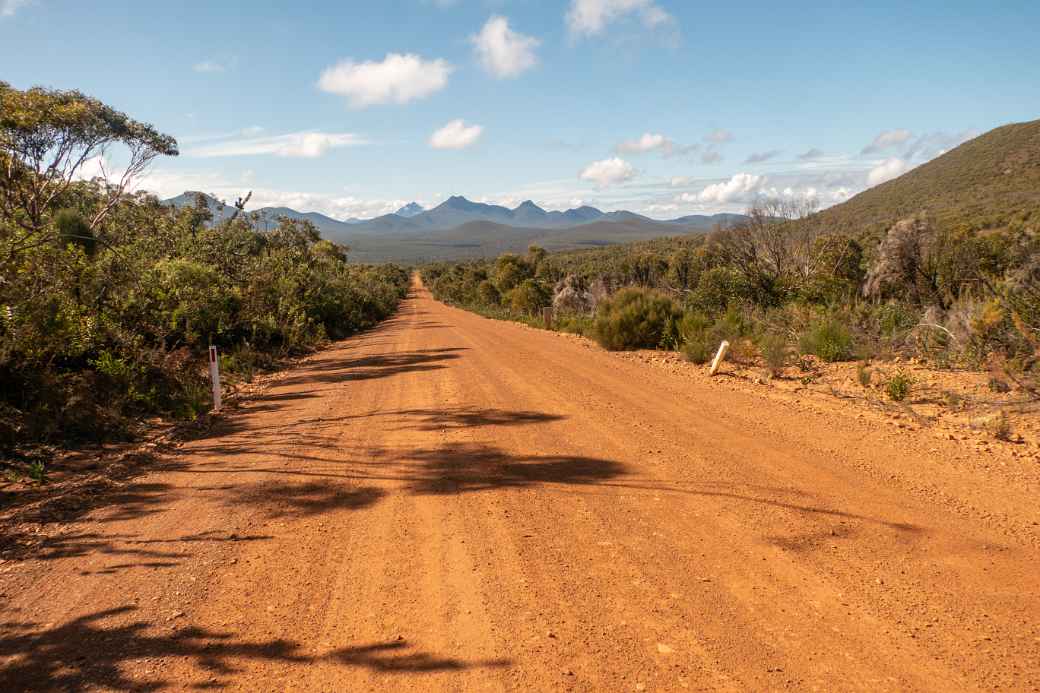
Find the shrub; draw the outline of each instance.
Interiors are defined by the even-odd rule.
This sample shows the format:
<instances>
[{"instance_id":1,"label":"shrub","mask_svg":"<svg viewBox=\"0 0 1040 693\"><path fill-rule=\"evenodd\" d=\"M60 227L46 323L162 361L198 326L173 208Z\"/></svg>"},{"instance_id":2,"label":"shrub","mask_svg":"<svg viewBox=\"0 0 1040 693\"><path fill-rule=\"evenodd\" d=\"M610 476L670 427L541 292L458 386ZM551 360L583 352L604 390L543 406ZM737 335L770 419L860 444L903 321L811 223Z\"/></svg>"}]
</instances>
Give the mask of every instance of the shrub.
<instances>
[{"instance_id":1,"label":"shrub","mask_svg":"<svg viewBox=\"0 0 1040 693\"><path fill-rule=\"evenodd\" d=\"M1001 379L995 376L989 378L987 385L989 390L992 392L1000 394L1008 393L1011 389L1008 383Z\"/></svg>"},{"instance_id":2,"label":"shrub","mask_svg":"<svg viewBox=\"0 0 1040 693\"><path fill-rule=\"evenodd\" d=\"M28 476L33 480L40 484L45 484L49 481L44 463L39 461L32 461L28 467Z\"/></svg>"},{"instance_id":3,"label":"shrub","mask_svg":"<svg viewBox=\"0 0 1040 693\"><path fill-rule=\"evenodd\" d=\"M904 372L900 371L890 378L886 384L886 393L891 400L897 402L902 402L908 398L911 392L914 382L913 378Z\"/></svg>"},{"instance_id":4,"label":"shrub","mask_svg":"<svg viewBox=\"0 0 1040 693\"><path fill-rule=\"evenodd\" d=\"M681 352L688 361L698 364L706 363L711 357L712 337L708 334L713 321L702 313L690 311L684 314L679 320L675 322L670 335L676 349Z\"/></svg>"},{"instance_id":5,"label":"shrub","mask_svg":"<svg viewBox=\"0 0 1040 693\"><path fill-rule=\"evenodd\" d=\"M534 314L541 308L549 305L551 300L549 292L539 283L531 279L525 279L514 289L509 294L510 306L514 311L525 314Z\"/></svg>"},{"instance_id":6,"label":"shrub","mask_svg":"<svg viewBox=\"0 0 1040 693\"><path fill-rule=\"evenodd\" d=\"M1003 441L1010 441L1012 434L1012 426L1010 420L1005 411L1001 411L996 414L985 419L983 426L987 431L997 439Z\"/></svg>"},{"instance_id":7,"label":"shrub","mask_svg":"<svg viewBox=\"0 0 1040 693\"><path fill-rule=\"evenodd\" d=\"M599 305L594 326L594 337L599 344L609 350L627 350L659 347L674 322L680 319L680 312L672 299L656 291L638 288L625 288Z\"/></svg>"},{"instance_id":8,"label":"shrub","mask_svg":"<svg viewBox=\"0 0 1040 693\"><path fill-rule=\"evenodd\" d=\"M779 375L786 366L789 358L789 346L786 338L776 333L765 333L758 338L757 346L771 375Z\"/></svg>"},{"instance_id":9,"label":"shrub","mask_svg":"<svg viewBox=\"0 0 1040 693\"><path fill-rule=\"evenodd\" d=\"M500 292L490 280L484 280L477 286L477 296L480 303L489 306L495 306L499 305L501 298Z\"/></svg>"},{"instance_id":10,"label":"shrub","mask_svg":"<svg viewBox=\"0 0 1040 693\"><path fill-rule=\"evenodd\" d=\"M864 364L862 363L857 366L857 379L860 385L865 389L870 387L872 383L872 371Z\"/></svg>"},{"instance_id":11,"label":"shrub","mask_svg":"<svg viewBox=\"0 0 1040 693\"><path fill-rule=\"evenodd\" d=\"M704 364L710 361L714 355L714 346L705 332L688 338L683 344L681 348L681 352L686 359L691 362L697 364Z\"/></svg>"},{"instance_id":12,"label":"shrub","mask_svg":"<svg viewBox=\"0 0 1040 693\"><path fill-rule=\"evenodd\" d=\"M817 322L811 325L806 333L802 335L799 345L802 354L811 354L817 356L827 362L835 362L848 360L854 357L854 340L848 327L832 317Z\"/></svg>"},{"instance_id":13,"label":"shrub","mask_svg":"<svg viewBox=\"0 0 1040 693\"><path fill-rule=\"evenodd\" d=\"M62 209L55 216L54 223L61 242L65 245L73 245L82 249L87 256L94 256L97 245L97 240L89 225L80 213L71 209Z\"/></svg>"},{"instance_id":14,"label":"shrub","mask_svg":"<svg viewBox=\"0 0 1040 693\"><path fill-rule=\"evenodd\" d=\"M714 314L724 311L731 302L740 300L747 297L748 293L747 283L743 276L735 270L725 267L716 267L705 272L700 276L697 287L692 296L692 303L706 312Z\"/></svg>"}]
</instances>

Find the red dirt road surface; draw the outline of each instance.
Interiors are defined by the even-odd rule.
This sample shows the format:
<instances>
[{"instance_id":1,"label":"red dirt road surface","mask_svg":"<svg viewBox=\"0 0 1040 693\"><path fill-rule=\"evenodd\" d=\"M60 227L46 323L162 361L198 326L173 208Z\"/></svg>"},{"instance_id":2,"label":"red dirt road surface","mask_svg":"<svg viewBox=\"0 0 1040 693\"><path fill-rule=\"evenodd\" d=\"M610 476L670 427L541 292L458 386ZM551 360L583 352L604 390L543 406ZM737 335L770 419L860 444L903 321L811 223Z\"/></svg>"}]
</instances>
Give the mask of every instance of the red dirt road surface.
<instances>
[{"instance_id":1,"label":"red dirt road surface","mask_svg":"<svg viewBox=\"0 0 1040 693\"><path fill-rule=\"evenodd\" d=\"M916 432L886 431L842 411L795 407L747 392L720 389L590 347L580 340L443 307L418 287L394 320L306 360L202 438L184 444L43 543L32 556L0 565L0 690L552 690L911 691L1040 690L1040 505L1034 459L1013 474L965 460L959 444Z\"/></svg>"}]
</instances>

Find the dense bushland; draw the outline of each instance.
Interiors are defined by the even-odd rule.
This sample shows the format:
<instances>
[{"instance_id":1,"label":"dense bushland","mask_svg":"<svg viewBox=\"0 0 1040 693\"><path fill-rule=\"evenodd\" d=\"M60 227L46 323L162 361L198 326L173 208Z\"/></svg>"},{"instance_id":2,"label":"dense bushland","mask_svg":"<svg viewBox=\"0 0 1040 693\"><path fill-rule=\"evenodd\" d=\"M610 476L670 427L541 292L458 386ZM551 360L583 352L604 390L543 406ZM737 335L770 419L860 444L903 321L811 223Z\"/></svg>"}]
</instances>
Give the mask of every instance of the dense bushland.
<instances>
[{"instance_id":1,"label":"dense bushland","mask_svg":"<svg viewBox=\"0 0 1040 693\"><path fill-rule=\"evenodd\" d=\"M519 282L540 284L544 291L538 305L554 305L556 328L588 334L610 349L665 348L681 350L692 362L705 362L724 338L733 344L732 359L761 359L770 371L778 372L797 355L814 355L826 361L914 356L940 367L995 368L1025 388L1035 388L1040 350L1040 208L1017 214L1015 224L977 231L922 215L895 222L879 236L867 228L860 234L834 231L811 206L764 200L749 210L747 222L710 233L592 250L549 254L534 249L525 256L503 256L496 260L426 266L422 274L437 298L495 316L538 322L530 303L517 304L510 298Z\"/></svg>"},{"instance_id":2,"label":"dense bushland","mask_svg":"<svg viewBox=\"0 0 1040 693\"><path fill-rule=\"evenodd\" d=\"M220 347L223 368L232 381L274 364L277 359L311 350L327 339L345 337L390 315L407 290L408 275L401 267L348 265L347 248L322 240L311 224L283 219L274 230L260 231L250 216L241 212L217 224L204 204L179 210L161 205L152 195L126 193L129 179L81 181L76 166L116 145L129 151L128 172L137 173L154 156L176 154L176 142L77 92L17 91L0 83L0 453L26 442L63 442L126 436L137 420L150 415L190 419L210 407L205 354L210 344Z\"/></svg>"}]
</instances>

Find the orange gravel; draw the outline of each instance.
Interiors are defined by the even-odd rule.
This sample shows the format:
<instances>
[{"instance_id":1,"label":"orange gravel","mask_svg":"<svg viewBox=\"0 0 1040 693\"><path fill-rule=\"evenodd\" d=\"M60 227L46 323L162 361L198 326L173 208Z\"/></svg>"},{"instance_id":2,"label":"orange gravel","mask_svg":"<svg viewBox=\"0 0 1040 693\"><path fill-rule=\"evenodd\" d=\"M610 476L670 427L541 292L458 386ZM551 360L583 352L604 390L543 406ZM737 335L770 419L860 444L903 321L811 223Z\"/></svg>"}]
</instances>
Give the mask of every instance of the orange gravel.
<instances>
[{"instance_id":1,"label":"orange gravel","mask_svg":"<svg viewBox=\"0 0 1040 693\"><path fill-rule=\"evenodd\" d=\"M0 690L272 690L822 690L903 691L1040 690L1040 506L1035 459L1017 461L1027 473L995 474L965 458L961 444L918 431L890 431L843 411L800 407L747 391L722 388L590 347L585 342L444 307L418 286L397 317L366 334L338 344L289 371L204 438L186 444L41 545L32 557L0 564Z\"/></svg>"}]
</instances>

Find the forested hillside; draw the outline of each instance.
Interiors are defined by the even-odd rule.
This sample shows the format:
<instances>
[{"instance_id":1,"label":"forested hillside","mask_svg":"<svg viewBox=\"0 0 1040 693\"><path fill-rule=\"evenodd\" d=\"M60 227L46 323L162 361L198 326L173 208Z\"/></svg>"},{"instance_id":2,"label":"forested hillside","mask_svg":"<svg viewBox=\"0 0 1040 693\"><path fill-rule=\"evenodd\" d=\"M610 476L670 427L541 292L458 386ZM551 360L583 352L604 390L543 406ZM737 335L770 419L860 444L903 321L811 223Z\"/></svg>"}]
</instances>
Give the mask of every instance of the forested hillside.
<instances>
[{"instance_id":1,"label":"forested hillside","mask_svg":"<svg viewBox=\"0 0 1040 693\"><path fill-rule=\"evenodd\" d=\"M998 127L893 180L879 185L819 214L817 222L832 229L853 234L880 233L900 219L914 215L929 215L950 231L974 231L1022 226L1031 223L1035 228L1040 210L1040 120Z\"/></svg>"},{"instance_id":2,"label":"forested hillside","mask_svg":"<svg viewBox=\"0 0 1040 693\"><path fill-rule=\"evenodd\" d=\"M23 443L106 439L127 436L142 417L157 415L189 420L210 407L205 355L210 344L218 346L229 378L246 378L282 357L311 350L327 339L350 335L392 314L406 290L408 274L399 267L348 264L346 248L321 239L311 223L286 220L268 231L256 231L242 215L230 214L216 225L205 205L173 209L147 194L127 194L128 184L156 157L177 155L176 141L76 91L19 90L0 82L0 453L11 454ZM130 157L125 176L115 180L80 180L83 163L116 147Z\"/></svg>"}]
</instances>

